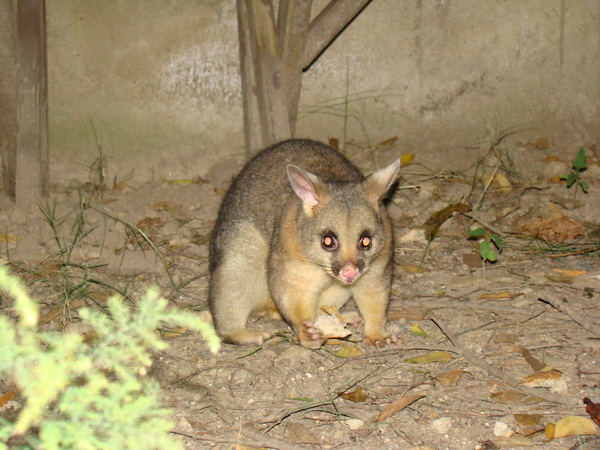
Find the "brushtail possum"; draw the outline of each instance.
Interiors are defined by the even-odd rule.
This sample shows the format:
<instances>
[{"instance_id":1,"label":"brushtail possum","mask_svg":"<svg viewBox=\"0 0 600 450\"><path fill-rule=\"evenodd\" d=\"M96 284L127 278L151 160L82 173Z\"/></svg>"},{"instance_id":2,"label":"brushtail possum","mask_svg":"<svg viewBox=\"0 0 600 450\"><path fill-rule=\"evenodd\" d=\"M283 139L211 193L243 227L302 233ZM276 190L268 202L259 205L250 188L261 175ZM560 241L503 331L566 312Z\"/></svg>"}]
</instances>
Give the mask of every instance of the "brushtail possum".
<instances>
[{"instance_id":1,"label":"brushtail possum","mask_svg":"<svg viewBox=\"0 0 600 450\"><path fill-rule=\"evenodd\" d=\"M216 329L225 342L243 345L259 345L270 336L268 332L246 329L246 322L252 311L269 311L272 317L282 317L294 330L302 346L316 349L324 343L326 337L313 325L321 305L334 305L339 308L353 296L364 321L364 336L367 343L379 346L391 343L396 336L386 334L385 325L392 276L393 238L391 222L382 201L396 179L400 166L399 160L365 178L349 160L337 151L323 144L308 140L289 140L265 149L250 160L233 182L221 205L210 248L210 275L209 302Z\"/></svg>"}]
</instances>

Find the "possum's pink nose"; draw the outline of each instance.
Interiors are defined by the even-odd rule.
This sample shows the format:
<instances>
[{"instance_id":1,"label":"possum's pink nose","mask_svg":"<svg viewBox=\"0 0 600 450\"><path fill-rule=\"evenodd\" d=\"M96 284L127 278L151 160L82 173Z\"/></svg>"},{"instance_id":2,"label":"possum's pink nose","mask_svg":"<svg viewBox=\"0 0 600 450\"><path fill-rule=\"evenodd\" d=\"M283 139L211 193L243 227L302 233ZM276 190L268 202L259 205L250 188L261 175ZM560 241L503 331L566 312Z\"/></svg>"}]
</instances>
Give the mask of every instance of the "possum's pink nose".
<instances>
[{"instance_id":1,"label":"possum's pink nose","mask_svg":"<svg viewBox=\"0 0 600 450\"><path fill-rule=\"evenodd\" d=\"M360 273L356 265L349 262L344 265L340 270L339 275L341 279L345 282L349 284L356 280Z\"/></svg>"}]
</instances>

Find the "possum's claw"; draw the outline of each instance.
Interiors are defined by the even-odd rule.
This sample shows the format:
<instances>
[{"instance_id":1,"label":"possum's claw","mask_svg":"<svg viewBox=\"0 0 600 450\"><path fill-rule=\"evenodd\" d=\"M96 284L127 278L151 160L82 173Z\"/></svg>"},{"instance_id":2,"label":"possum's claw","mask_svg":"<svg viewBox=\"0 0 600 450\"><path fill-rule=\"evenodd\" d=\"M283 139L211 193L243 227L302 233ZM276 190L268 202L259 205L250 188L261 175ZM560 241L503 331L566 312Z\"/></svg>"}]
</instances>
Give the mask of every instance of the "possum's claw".
<instances>
[{"instance_id":1,"label":"possum's claw","mask_svg":"<svg viewBox=\"0 0 600 450\"><path fill-rule=\"evenodd\" d=\"M301 323L297 331L298 338L302 346L307 348L316 349L320 348L325 342L327 340L320 329L315 327L311 321L305 320L301 322Z\"/></svg>"}]
</instances>

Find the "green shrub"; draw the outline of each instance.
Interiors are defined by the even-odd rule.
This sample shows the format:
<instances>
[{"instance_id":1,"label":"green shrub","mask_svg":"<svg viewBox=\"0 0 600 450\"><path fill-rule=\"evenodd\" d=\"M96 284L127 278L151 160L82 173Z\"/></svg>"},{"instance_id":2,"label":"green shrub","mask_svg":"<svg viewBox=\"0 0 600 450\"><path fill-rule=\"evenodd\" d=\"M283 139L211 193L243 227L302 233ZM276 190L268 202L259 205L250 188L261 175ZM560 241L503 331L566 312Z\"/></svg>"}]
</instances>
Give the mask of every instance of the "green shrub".
<instances>
[{"instance_id":1,"label":"green shrub","mask_svg":"<svg viewBox=\"0 0 600 450\"><path fill-rule=\"evenodd\" d=\"M125 305L119 297L112 297L108 303L108 313L84 309L80 311L83 324L93 335L92 343L85 340L82 333L40 331L37 326L39 313L38 305L29 296L18 279L10 275L5 267L0 267L0 288L13 298L18 319L14 322L0 315L0 378L13 382L18 388L24 404L15 422L0 419L0 448L6 448L6 443L10 437L22 436L31 447L48 449L63 448L91 449L100 448L180 448L179 442L169 438L168 431L174 426L169 419L170 411L160 406L159 386L145 375L151 363L151 352L167 347L156 331L161 324L175 324L203 334L211 351L216 352L220 343L211 326L191 312L167 309L167 301L159 297L156 291L150 289L134 310Z\"/></svg>"}]
</instances>

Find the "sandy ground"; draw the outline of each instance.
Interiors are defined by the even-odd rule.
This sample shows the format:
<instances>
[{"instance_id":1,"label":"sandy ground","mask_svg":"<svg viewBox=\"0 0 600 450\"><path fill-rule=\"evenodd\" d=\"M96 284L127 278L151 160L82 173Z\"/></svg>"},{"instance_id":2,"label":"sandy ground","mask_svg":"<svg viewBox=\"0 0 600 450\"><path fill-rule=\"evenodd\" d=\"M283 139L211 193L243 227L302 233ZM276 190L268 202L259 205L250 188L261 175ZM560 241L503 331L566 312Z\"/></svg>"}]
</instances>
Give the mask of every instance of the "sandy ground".
<instances>
[{"instance_id":1,"label":"sandy ground","mask_svg":"<svg viewBox=\"0 0 600 450\"><path fill-rule=\"evenodd\" d=\"M541 446L551 448L600 448L594 437L570 436L548 441L543 431L547 424L569 416L588 417L582 398L600 401L600 258L600 168L592 147L587 148L588 169L581 176L589 182L589 194L567 187L556 175L568 173L580 144L556 149L544 141L524 142L512 141L421 156L402 169L401 185L389 206L396 233L396 263L388 327L400 338L399 344L377 349L363 346L361 330L353 328L349 339L313 351L298 346L286 323L255 318L249 326L273 331L273 337L259 349L224 345L218 355L210 355L198 334L169 339L170 347L156 355L151 372L164 389L164 403L173 410L177 437L189 448L232 448L236 446L280 448L485 448ZM90 183L54 186L49 205L41 205L48 213L55 204L56 235L65 247L74 239L77 219L86 231L72 248L69 265L65 265L53 231L36 204L24 212L5 202L0 213L7 243L5 257L26 280L35 297L44 299L44 313L65 305L44 326L59 329L77 320L76 307L92 301L103 302L113 290L95 283L64 300L65 280L82 278L84 270L108 286L134 297L152 284L158 284L164 296L178 306L207 314L208 241L226 183L240 167L223 165L219 180L169 180L134 186L123 183L103 187L96 176ZM403 154L390 142L370 150L356 144L348 146L348 156L367 173ZM469 230L483 226L505 240L495 263L482 263L477 239L468 239ZM473 211L433 215L449 205L468 204ZM130 226L143 230L160 252L161 258ZM429 246L423 235L436 222L440 226ZM410 360L437 351L437 360ZM357 309L351 301L346 310Z\"/></svg>"}]
</instances>

